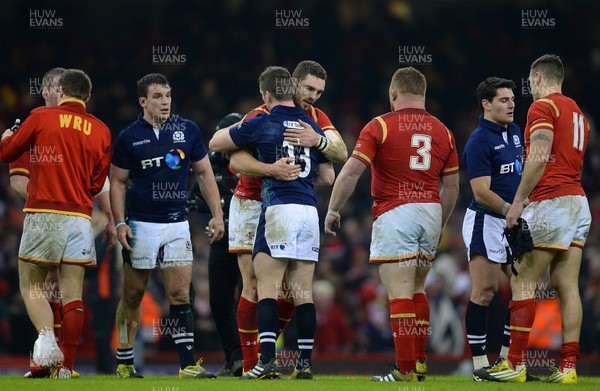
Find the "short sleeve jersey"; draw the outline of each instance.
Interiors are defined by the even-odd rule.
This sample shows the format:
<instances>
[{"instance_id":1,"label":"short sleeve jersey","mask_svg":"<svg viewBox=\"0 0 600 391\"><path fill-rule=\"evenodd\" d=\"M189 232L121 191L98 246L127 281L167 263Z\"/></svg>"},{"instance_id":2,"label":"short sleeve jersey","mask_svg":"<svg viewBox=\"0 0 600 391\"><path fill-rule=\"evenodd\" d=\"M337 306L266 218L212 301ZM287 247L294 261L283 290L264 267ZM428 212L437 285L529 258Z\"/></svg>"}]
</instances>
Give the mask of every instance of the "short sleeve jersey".
<instances>
[{"instance_id":1,"label":"short sleeve jersey","mask_svg":"<svg viewBox=\"0 0 600 391\"><path fill-rule=\"evenodd\" d=\"M318 164L329 161L314 148L293 146L284 140L283 134L286 128L300 128L299 119L309 123L315 131L323 135L323 132L314 120L306 115L300 107L291 107L278 105L273 108L269 115L262 115L247 121L238 126L230 129L230 135L234 143L239 147L250 146L256 148L258 160L267 163L273 163L283 157L294 157L297 163L301 165L301 172L299 178L289 182L281 181L268 177L263 177L261 196L264 207L280 204L298 204L316 206L316 196L313 189L312 180Z\"/></svg>"},{"instance_id":2,"label":"short sleeve jersey","mask_svg":"<svg viewBox=\"0 0 600 391\"><path fill-rule=\"evenodd\" d=\"M546 167L539 181L530 195L530 201L537 201L569 195L585 195L581 182L581 174L584 156L590 132L590 125L575 101L559 93L554 93L534 102L530 107L527 118L527 124L525 130L525 142L527 156L531 151L530 139L536 130L545 129L552 131L554 135L552 147Z\"/></svg>"},{"instance_id":3,"label":"short sleeve jersey","mask_svg":"<svg viewBox=\"0 0 600 391\"><path fill-rule=\"evenodd\" d=\"M444 124L423 109L407 108L385 114L370 121L361 132L352 156L371 166L372 174L373 217L375 219L383 213L403 204L410 203L439 203L439 181L441 176L458 173L458 160L454 137Z\"/></svg>"},{"instance_id":4,"label":"short sleeve jersey","mask_svg":"<svg viewBox=\"0 0 600 391\"><path fill-rule=\"evenodd\" d=\"M481 117L479 124L470 136L465 146L463 157L469 180L479 177L490 176L490 190L500 196L505 202L512 203L517 189L519 185L523 166L521 157L523 146L521 140L521 132L519 127L513 123L505 127ZM500 218L505 217L488 209L476 202L473 196L469 208Z\"/></svg>"},{"instance_id":5,"label":"short sleeve jersey","mask_svg":"<svg viewBox=\"0 0 600 391\"><path fill-rule=\"evenodd\" d=\"M170 117L159 129L155 129L140 115L136 121L118 135L113 149L112 164L120 168L128 170L131 183L128 193L127 209L126 214L128 218L148 222L163 223L183 221L187 220L186 204L188 175L191 164L204 158L207 154L200 130L194 122L175 115Z\"/></svg>"},{"instance_id":6,"label":"short sleeve jersey","mask_svg":"<svg viewBox=\"0 0 600 391\"><path fill-rule=\"evenodd\" d=\"M235 196L239 198L246 199L260 200L262 178L254 176L241 175L235 191ZM319 126L323 132L332 131L339 134L326 114L321 110L312 106L303 112L314 120ZM251 119L264 114L269 114L269 111L265 104L264 104L249 112L244 116L243 121Z\"/></svg>"}]
</instances>

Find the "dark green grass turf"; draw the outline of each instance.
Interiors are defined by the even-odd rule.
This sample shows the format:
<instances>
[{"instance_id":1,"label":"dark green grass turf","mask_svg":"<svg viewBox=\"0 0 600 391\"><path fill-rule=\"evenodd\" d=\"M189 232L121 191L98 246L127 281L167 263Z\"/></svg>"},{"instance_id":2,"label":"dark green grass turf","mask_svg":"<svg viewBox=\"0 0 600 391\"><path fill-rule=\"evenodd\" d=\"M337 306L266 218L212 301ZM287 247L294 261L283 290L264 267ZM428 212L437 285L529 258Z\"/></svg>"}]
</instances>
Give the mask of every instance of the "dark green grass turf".
<instances>
[{"instance_id":1,"label":"dark green grass turf","mask_svg":"<svg viewBox=\"0 0 600 391\"><path fill-rule=\"evenodd\" d=\"M143 379L119 379L114 376L99 376L83 376L78 379L65 380L47 379L24 379L18 376L0 376L0 390L65 391L93 391L97 390L108 391L204 391L217 390L230 391L242 390L257 391L261 390L276 391L287 391L300 390L304 391L339 390L345 391L364 390L427 391L447 390L451 391L476 390L541 390L545 391L562 389L585 390L600 390L600 377L579 377L577 385L573 386L557 384L535 383L515 384L479 382L473 382L469 377L445 376L429 376L425 382L415 383L379 383L370 381L370 377L362 376L316 376L313 381L272 380L264 381L243 381L233 378L205 379L180 379L168 376L148 376Z\"/></svg>"}]
</instances>

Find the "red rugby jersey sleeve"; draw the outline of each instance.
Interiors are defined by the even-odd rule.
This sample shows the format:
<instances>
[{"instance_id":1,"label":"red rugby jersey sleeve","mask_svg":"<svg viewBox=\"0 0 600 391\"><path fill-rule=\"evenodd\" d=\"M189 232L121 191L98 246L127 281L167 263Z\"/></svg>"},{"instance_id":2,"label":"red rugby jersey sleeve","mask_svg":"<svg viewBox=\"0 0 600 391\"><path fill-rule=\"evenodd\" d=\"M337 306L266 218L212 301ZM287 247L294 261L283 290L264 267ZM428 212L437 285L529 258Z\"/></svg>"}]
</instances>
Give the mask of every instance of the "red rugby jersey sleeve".
<instances>
[{"instance_id":1,"label":"red rugby jersey sleeve","mask_svg":"<svg viewBox=\"0 0 600 391\"><path fill-rule=\"evenodd\" d=\"M327 115L321 110L315 108L316 114L316 121L319 126L323 131L324 132L328 130L332 130L337 132L331 121Z\"/></svg>"},{"instance_id":2,"label":"red rugby jersey sleeve","mask_svg":"<svg viewBox=\"0 0 600 391\"><path fill-rule=\"evenodd\" d=\"M375 158L378 146L381 142L382 138L382 130L378 122L374 120L372 120L363 128L358 139L355 147L352 156L360 160L367 165L370 165Z\"/></svg>"},{"instance_id":3,"label":"red rugby jersey sleeve","mask_svg":"<svg viewBox=\"0 0 600 391\"><path fill-rule=\"evenodd\" d=\"M459 163L455 140L453 135L451 131L446 128L446 132L450 143L450 152L447 159L441 174L441 176L449 175L458 173L459 167Z\"/></svg>"},{"instance_id":4,"label":"red rugby jersey sleeve","mask_svg":"<svg viewBox=\"0 0 600 391\"><path fill-rule=\"evenodd\" d=\"M557 106L552 100L543 98L545 99L540 99L534 102L530 107L527 118L527 127L528 125L530 135L537 130L544 129L554 131L554 125L556 117L558 117L559 113Z\"/></svg>"},{"instance_id":5,"label":"red rugby jersey sleeve","mask_svg":"<svg viewBox=\"0 0 600 391\"><path fill-rule=\"evenodd\" d=\"M29 178L31 169L31 155L30 150L26 150L21 156L14 161L9 164L9 176L16 175L20 175L25 176Z\"/></svg>"},{"instance_id":6,"label":"red rugby jersey sleeve","mask_svg":"<svg viewBox=\"0 0 600 391\"><path fill-rule=\"evenodd\" d=\"M260 115L269 114L269 110L265 107L267 106L263 104L247 113L242 119L243 122L256 117Z\"/></svg>"},{"instance_id":7,"label":"red rugby jersey sleeve","mask_svg":"<svg viewBox=\"0 0 600 391\"><path fill-rule=\"evenodd\" d=\"M31 114L23 123L19 129L9 137L0 142L0 160L4 162L10 162L14 161L22 155L35 141L39 122L43 120L42 114L34 109Z\"/></svg>"},{"instance_id":8,"label":"red rugby jersey sleeve","mask_svg":"<svg viewBox=\"0 0 600 391\"><path fill-rule=\"evenodd\" d=\"M91 191L92 197L99 193L102 189L109 171L111 160L111 135L110 131L106 128L106 135L104 139L103 148L103 152L101 160L99 161L94 169L91 180Z\"/></svg>"}]
</instances>

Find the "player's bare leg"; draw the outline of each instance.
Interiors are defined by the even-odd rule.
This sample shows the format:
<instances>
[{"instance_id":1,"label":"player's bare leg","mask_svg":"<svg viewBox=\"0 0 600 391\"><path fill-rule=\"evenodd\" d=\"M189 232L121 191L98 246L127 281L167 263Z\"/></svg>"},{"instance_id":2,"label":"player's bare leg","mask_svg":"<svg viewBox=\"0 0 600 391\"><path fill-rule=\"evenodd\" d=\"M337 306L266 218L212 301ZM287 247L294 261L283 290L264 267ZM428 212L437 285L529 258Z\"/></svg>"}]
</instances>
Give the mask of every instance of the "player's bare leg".
<instances>
[{"instance_id":1,"label":"player's bare leg","mask_svg":"<svg viewBox=\"0 0 600 391\"><path fill-rule=\"evenodd\" d=\"M46 296L44 288L44 284L49 267L39 266L27 262L19 261L18 266L20 291L29 316L36 330L40 332L44 329L53 329L53 318L51 309Z\"/></svg>"},{"instance_id":2,"label":"player's bare leg","mask_svg":"<svg viewBox=\"0 0 600 391\"><path fill-rule=\"evenodd\" d=\"M192 309L190 303L189 289L192 276L192 264L184 266L166 267L161 269L165 286L166 294L170 304L170 320L168 326L173 328L167 332L172 336L179 355L180 365L179 378L214 378L215 375L206 371L201 365L202 359L196 361L194 357L194 322Z\"/></svg>"},{"instance_id":3,"label":"player's bare leg","mask_svg":"<svg viewBox=\"0 0 600 391\"><path fill-rule=\"evenodd\" d=\"M316 262L295 260L289 262L285 275L286 285L290 290L291 294L287 297L292 297L296 306L296 314L298 334L298 346L300 351L299 362L297 362L290 379L312 379L312 352L314 344L314 337L316 326L316 312L313 300L313 279Z\"/></svg>"},{"instance_id":4,"label":"player's bare leg","mask_svg":"<svg viewBox=\"0 0 600 391\"><path fill-rule=\"evenodd\" d=\"M45 294L51 308L53 315L53 323L54 331L59 347L62 343L62 325L61 302L62 294L59 289L58 276L58 267L53 267L48 269L44 285Z\"/></svg>"},{"instance_id":5,"label":"player's bare leg","mask_svg":"<svg viewBox=\"0 0 600 391\"><path fill-rule=\"evenodd\" d=\"M430 309L425 290L425 281L428 273L431 268L432 261L423 257L419 259L415 274L415 292L413 296L413 303L415 308L417 332L415 342L416 372L418 381L424 381L427 373L426 350L429 332Z\"/></svg>"},{"instance_id":6,"label":"player's bare leg","mask_svg":"<svg viewBox=\"0 0 600 391\"><path fill-rule=\"evenodd\" d=\"M83 266L62 264L60 267L59 284L62 295L62 328L63 340L62 347L64 355L64 366L66 370L64 374L62 370L56 375L59 377L71 377L71 372L73 368L75 358L81 337L84 321L84 309L82 299L82 292L85 269Z\"/></svg>"},{"instance_id":7,"label":"player's bare leg","mask_svg":"<svg viewBox=\"0 0 600 391\"><path fill-rule=\"evenodd\" d=\"M257 284L256 277L254 269L254 264L252 258L252 254L248 253L241 253L237 255L238 264L242 278L243 290L242 288L241 296L247 300L254 303L258 302L257 288Z\"/></svg>"},{"instance_id":8,"label":"player's bare leg","mask_svg":"<svg viewBox=\"0 0 600 391\"><path fill-rule=\"evenodd\" d=\"M414 259L401 262L384 263L379 265L379 272L381 280L387 291L390 302L390 324L393 336L396 353L396 365L389 374L373 378L375 380L388 376L393 377L395 381L417 381L416 372L415 342L416 332L416 316L413 298L415 291L416 264L419 263Z\"/></svg>"},{"instance_id":9,"label":"player's bare leg","mask_svg":"<svg viewBox=\"0 0 600 391\"><path fill-rule=\"evenodd\" d=\"M562 381L562 377L566 375L572 378L576 381L576 374L567 374L571 371L574 370L579 353L579 340L582 323L582 306L578 286L579 273L582 256L582 249L575 247L571 247L565 252L559 252L550 267L550 276L552 285L558 293L561 309L562 330L563 342L561 350L561 361L558 371L561 373L552 373L557 381Z\"/></svg>"},{"instance_id":10,"label":"player's bare leg","mask_svg":"<svg viewBox=\"0 0 600 391\"><path fill-rule=\"evenodd\" d=\"M124 279L122 297L118 304L116 311L116 317L115 321L118 339L117 352L117 375L121 378L141 378L141 375L137 374L134 367L133 346L140 320L140 305L146 289L150 275L151 270L139 269L135 269L128 263L124 263L123 267Z\"/></svg>"},{"instance_id":11,"label":"player's bare leg","mask_svg":"<svg viewBox=\"0 0 600 391\"><path fill-rule=\"evenodd\" d=\"M243 285L237 309L238 332L240 336L240 344L242 349L244 365L243 372L245 373L250 371L258 361L258 334L257 303L258 299L257 290L257 284L252 254L248 253L239 253L237 256L239 269L242 277L242 283Z\"/></svg>"}]
</instances>

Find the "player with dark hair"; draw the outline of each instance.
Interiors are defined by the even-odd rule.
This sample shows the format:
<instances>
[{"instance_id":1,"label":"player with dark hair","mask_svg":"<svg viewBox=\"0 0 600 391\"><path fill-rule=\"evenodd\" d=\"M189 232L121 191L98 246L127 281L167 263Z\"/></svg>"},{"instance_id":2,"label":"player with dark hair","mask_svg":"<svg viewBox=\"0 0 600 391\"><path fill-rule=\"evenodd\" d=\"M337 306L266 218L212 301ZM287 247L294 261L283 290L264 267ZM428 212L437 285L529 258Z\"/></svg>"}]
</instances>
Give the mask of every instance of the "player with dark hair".
<instances>
[{"instance_id":1,"label":"player with dark hair","mask_svg":"<svg viewBox=\"0 0 600 391\"><path fill-rule=\"evenodd\" d=\"M209 301L216 327L221 339L226 361L225 366L215 374L219 377L241 376L243 371L243 358L235 314L236 310L235 300L237 287L242 282L236 253L229 253L228 241L229 221L225 218L225 234L223 239L211 244L209 256ZM209 156L221 197L221 204L226 215L229 211L229 206L238 181L237 175L233 173L229 166L229 153L210 151ZM272 176L280 180L289 180L289 174L295 172L295 167L288 164L291 158L283 158L274 164L270 164ZM188 195L188 209L195 209L202 213L210 214L208 206L201 197L197 184ZM237 113L229 113L219 123L216 130L231 126L241 121L243 117Z\"/></svg>"},{"instance_id":2,"label":"player with dark hair","mask_svg":"<svg viewBox=\"0 0 600 391\"><path fill-rule=\"evenodd\" d=\"M238 305L237 314L238 327L244 358L244 371L248 372L258 362L258 343L256 278L251 254L254 243L256 229L261 209L261 176L274 177L279 174L288 174L278 170L278 164L268 165L258 161L245 151L234 151L231 157L231 167L241 174L231 205L229 216L230 225L229 236L229 251L237 254L243 282L243 288ZM326 138L310 129L287 129L284 135L286 141L293 145L308 147L319 147L324 155L333 162L344 162L348 155L345 143L324 112L313 106L321 96L325 88L327 74L321 65L314 61L306 60L298 64L290 80L291 86L278 86L282 88L292 87L294 103L303 109L306 114L315 121L323 131ZM295 310L295 304L281 297L278 298L279 322L277 333L277 338L291 319ZM244 116L244 121L270 113L267 105L263 104ZM296 170L301 169L297 165Z\"/></svg>"},{"instance_id":3,"label":"player with dark hair","mask_svg":"<svg viewBox=\"0 0 600 391\"><path fill-rule=\"evenodd\" d=\"M424 291L425 279L436 253L441 233L455 205L459 187L457 154L453 135L443 124L425 110L426 79L424 75L413 67L397 69L392 78L389 93L391 112L374 118L362 130L353 153L341 171L334 185L324 226L325 232L335 236L334 227L340 227L340 210L351 195L362 173L370 165L372 172L373 218L374 218L369 262L378 265L380 276L390 299L390 322L396 353L396 364L390 364L390 373L373 377L372 381L424 381L427 371L425 351L429 321L429 306Z\"/></svg>"},{"instance_id":4,"label":"player with dark hair","mask_svg":"<svg viewBox=\"0 0 600 391\"><path fill-rule=\"evenodd\" d=\"M139 309L152 269L159 267L163 275L166 293L170 304L170 324L178 326L166 332L172 335L179 354L180 363L179 378L207 378L215 377L201 366L202 360L194 360L194 326L189 294L192 271L193 254L186 208L188 171L191 165L195 173L200 190L210 209L212 217L208 224L208 234L210 243L221 239L224 232L223 217L218 190L199 128L194 122L171 114L171 87L163 74L148 74L137 82L139 102L144 111L134 123L120 133L115 143L112 158L110 196L119 241L123 245L124 271L123 296L116 311L116 326L119 339L117 353L117 375L121 378L141 377L134 369L133 345L139 322ZM132 183L130 188L125 187L130 179Z\"/></svg>"},{"instance_id":5,"label":"player with dark hair","mask_svg":"<svg viewBox=\"0 0 600 391\"><path fill-rule=\"evenodd\" d=\"M506 216L507 228L514 228L517 224L517 219L522 216L528 223L533 241L533 251L522 256L515 265L518 274L511 278L512 299L510 303L511 315L510 321L511 341L507 360L489 368L482 368L476 374L486 380L517 382L524 382L526 378L526 354L529 338L535 315L535 290L538 279L549 266L550 280L560 299L563 344L560 351L561 359L560 364L549 377L548 382L577 384L576 361L579 355L579 340L582 321L582 307L578 283L583 248L591 225L591 215L588 202L580 179L584 156L590 131L590 126L576 102L562 94L562 84L564 80L564 69L560 57L546 54L535 60L531 66L528 81L534 101L528 112L525 134L526 158L521 180L510 209ZM530 203L524 207L529 197Z\"/></svg>"},{"instance_id":6,"label":"player with dark hair","mask_svg":"<svg viewBox=\"0 0 600 391\"><path fill-rule=\"evenodd\" d=\"M292 287L298 321L298 337L300 353L300 360L294 371L293 378L312 379L311 357L316 323L316 315L312 297L312 280L315 264L318 259L319 237L318 217L313 184L332 184L334 175L332 164L317 149L293 145L284 139L285 128L293 127L300 128L301 121L310 125L323 137L322 132L315 121L294 104L290 73L285 68L277 67L268 67L259 78L260 93L270 114L256 117L226 131L217 132L208 145L211 149L219 151L229 150L251 145L256 146L261 163L274 163L284 156L294 158L300 166L300 171L290 176L291 182L280 181L269 177L262 177L262 205L253 252L254 266L257 282L258 303L257 307L261 357L254 367L241 378L248 379L264 379L280 377L275 356L275 346L279 315L277 297L284 275Z\"/></svg>"},{"instance_id":7,"label":"player with dark hair","mask_svg":"<svg viewBox=\"0 0 600 391\"><path fill-rule=\"evenodd\" d=\"M10 130L4 132L0 146L0 160L12 162L29 149L36 164L31 164L25 209L26 216L19 251L19 272L21 293L30 318L40 334L34 346L32 364L52 368L52 377L71 378L73 366L83 327L83 315L82 288L85 266L96 265L94 242L90 219L93 205L92 197L102 190L108 171L110 162L111 134L105 124L87 112L85 103L90 99L92 86L89 77L82 70L70 69L64 71L58 81L58 107L36 108L14 135ZM62 297L62 353L57 344L53 328L53 313L42 289L49 269L60 267L59 280ZM57 188L56 182L64 184Z\"/></svg>"},{"instance_id":8,"label":"player with dark hair","mask_svg":"<svg viewBox=\"0 0 600 391\"><path fill-rule=\"evenodd\" d=\"M503 235L505 224L505 217L520 181L522 168L521 153L522 149L521 132L518 126L513 123L515 106L513 89L517 87L512 80L495 77L489 77L478 85L476 93L478 106L484 111L478 125L469 138L465 146L463 157L473 193L473 197L464 217L462 233L466 247L472 285L471 294L465 317L466 330L475 370L490 366L486 352L487 338L487 320L488 308L497 290L501 271L510 279L512 275L506 251L508 245ZM503 342L499 359L506 359L510 342L509 320L511 314L508 310L504 330ZM473 380L482 381L478 376L473 375Z\"/></svg>"}]
</instances>

